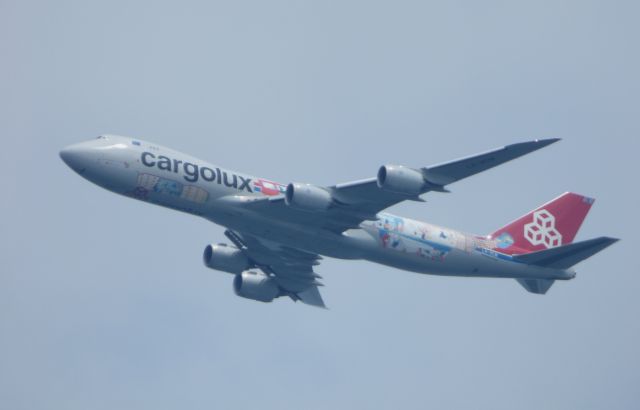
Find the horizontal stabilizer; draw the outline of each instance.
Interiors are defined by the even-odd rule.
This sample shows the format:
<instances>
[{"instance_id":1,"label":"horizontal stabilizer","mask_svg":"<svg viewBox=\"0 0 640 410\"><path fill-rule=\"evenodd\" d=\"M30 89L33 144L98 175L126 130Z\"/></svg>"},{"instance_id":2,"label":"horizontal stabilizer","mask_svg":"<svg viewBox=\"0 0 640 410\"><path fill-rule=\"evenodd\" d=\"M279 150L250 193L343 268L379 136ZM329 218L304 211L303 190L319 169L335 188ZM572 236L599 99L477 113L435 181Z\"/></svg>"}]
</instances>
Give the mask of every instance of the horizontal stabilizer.
<instances>
[{"instance_id":1,"label":"horizontal stabilizer","mask_svg":"<svg viewBox=\"0 0 640 410\"><path fill-rule=\"evenodd\" d=\"M522 285L528 292L536 294L545 294L554 282L554 280L548 279L527 279L523 278L521 279L516 279L520 285Z\"/></svg>"},{"instance_id":2,"label":"horizontal stabilizer","mask_svg":"<svg viewBox=\"0 0 640 410\"><path fill-rule=\"evenodd\" d=\"M592 239L561 246L545 250L525 254L513 255L516 261L528 264L559 269L567 269L599 252L618 241L616 238L604 237L600 237Z\"/></svg>"}]
</instances>

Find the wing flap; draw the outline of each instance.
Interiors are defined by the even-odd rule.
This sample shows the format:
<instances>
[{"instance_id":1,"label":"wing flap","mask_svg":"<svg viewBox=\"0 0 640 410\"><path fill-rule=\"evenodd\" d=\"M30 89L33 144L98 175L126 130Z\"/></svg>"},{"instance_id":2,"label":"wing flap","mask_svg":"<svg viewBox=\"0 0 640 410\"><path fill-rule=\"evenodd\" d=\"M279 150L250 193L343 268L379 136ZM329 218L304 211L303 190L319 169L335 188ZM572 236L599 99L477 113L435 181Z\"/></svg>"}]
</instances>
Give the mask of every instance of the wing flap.
<instances>
[{"instance_id":1,"label":"wing flap","mask_svg":"<svg viewBox=\"0 0 640 410\"><path fill-rule=\"evenodd\" d=\"M235 231L227 230L225 234L238 248L242 250L253 263L266 274L274 278L284 295L290 296L294 300L299 300L306 304L325 308L325 305L317 288L324 285L318 280L322 277L313 271L313 267L319 264L321 256L313 253L283 245L278 243Z\"/></svg>"}]
</instances>

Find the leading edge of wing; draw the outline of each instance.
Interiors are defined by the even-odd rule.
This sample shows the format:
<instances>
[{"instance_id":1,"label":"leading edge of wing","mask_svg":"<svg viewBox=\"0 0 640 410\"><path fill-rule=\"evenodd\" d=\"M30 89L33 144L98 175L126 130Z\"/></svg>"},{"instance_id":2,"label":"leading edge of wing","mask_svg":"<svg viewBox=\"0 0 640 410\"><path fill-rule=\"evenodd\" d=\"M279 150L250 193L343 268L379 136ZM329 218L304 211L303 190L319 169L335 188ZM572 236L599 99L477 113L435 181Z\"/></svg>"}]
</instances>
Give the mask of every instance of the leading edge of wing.
<instances>
[{"instance_id":1,"label":"leading edge of wing","mask_svg":"<svg viewBox=\"0 0 640 410\"><path fill-rule=\"evenodd\" d=\"M561 138L551 138L549 139L538 139L530 141L511 144L506 146L474 155L423 168L422 171L427 181L433 184L443 186L489 169L537 150L559 141Z\"/></svg>"}]
</instances>

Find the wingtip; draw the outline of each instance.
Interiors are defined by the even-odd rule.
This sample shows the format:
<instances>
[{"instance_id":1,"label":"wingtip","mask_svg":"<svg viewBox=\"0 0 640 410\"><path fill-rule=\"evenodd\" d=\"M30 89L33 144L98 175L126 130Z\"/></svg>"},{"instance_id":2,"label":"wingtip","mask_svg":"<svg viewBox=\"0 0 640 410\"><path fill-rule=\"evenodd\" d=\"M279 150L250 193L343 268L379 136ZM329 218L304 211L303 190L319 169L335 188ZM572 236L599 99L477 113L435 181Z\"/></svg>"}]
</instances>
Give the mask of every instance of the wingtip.
<instances>
[{"instance_id":1,"label":"wingtip","mask_svg":"<svg viewBox=\"0 0 640 410\"><path fill-rule=\"evenodd\" d=\"M548 138L546 139L537 139L533 141L536 143L541 144L544 146L548 145L561 141L561 138Z\"/></svg>"},{"instance_id":2,"label":"wingtip","mask_svg":"<svg viewBox=\"0 0 640 410\"><path fill-rule=\"evenodd\" d=\"M557 142L561 140L561 138L548 138L546 139L535 139L512 144L506 146L504 147L508 149L513 148L523 148L529 152L534 151L540 149Z\"/></svg>"},{"instance_id":3,"label":"wingtip","mask_svg":"<svg viewBox=\"0 0 640 410\"><path fill-rule=\"evenodd\" d=\"M602 249L609 247L620 241L620 240L621 239L612 237L606 236L601 236L603 237L596 238L595 241L600 241L603 247Z\"/></svg>"}]
</instances>

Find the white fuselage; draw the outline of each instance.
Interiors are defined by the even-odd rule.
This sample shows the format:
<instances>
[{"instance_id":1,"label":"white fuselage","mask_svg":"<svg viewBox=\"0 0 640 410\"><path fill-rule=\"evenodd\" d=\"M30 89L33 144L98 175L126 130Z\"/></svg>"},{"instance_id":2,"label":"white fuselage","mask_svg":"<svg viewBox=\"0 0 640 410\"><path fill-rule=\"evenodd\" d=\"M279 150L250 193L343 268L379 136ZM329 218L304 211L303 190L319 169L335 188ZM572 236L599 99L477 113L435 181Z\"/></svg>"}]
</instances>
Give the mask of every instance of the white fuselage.
<instances>
[{"instance_id":1,"label":"white fuselage","mask_svg":"<svg viewBox=\"0 0 640 410\"><path fill-rule=\"evenodd\" d=\"M68 147L60 153L66 163L85 178L113 192L203 217L219 225L293 248L341 259L363 259L415 272L443 275L460 276L558 279L571 279L575 274L571 271L551 269L515 262L510 256L493 251L489 239L381 212L375 221L365 221L356 229L351 229L340 234L280 219L266 218L258 212L237 205L237 201L228 200L240 196L278 195L282 193L284 185L218 167L180 152L144 141L123 137L107 136Z\"/></svg>"}]
</instances>

